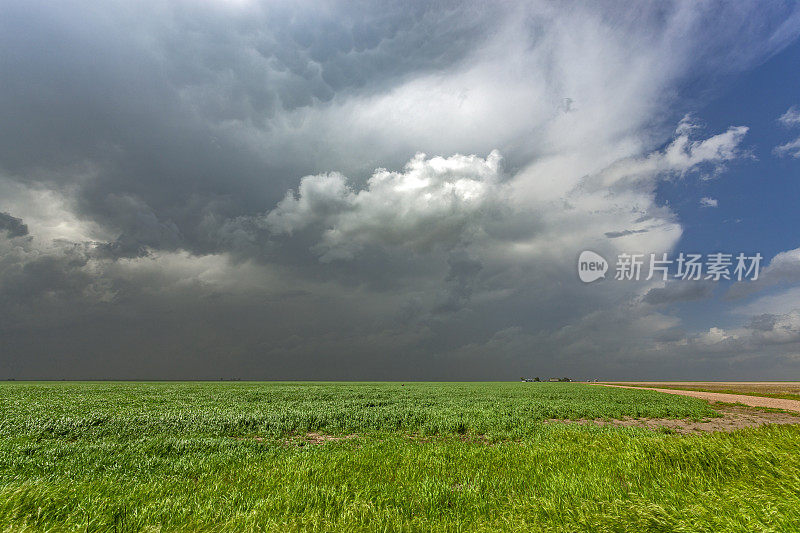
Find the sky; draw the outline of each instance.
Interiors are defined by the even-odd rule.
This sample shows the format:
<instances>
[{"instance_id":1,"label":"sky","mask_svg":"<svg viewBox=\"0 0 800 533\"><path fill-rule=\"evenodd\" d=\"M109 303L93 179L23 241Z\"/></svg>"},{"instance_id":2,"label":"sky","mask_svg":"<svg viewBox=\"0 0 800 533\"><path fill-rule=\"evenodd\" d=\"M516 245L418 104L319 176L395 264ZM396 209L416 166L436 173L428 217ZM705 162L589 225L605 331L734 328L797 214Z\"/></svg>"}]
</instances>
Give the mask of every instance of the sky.
<instances>
[{"instance_id":1,"label":"sky","mask_svg":"<svg viewBox=\"0 0 800 533\"><path fill-rule=\"evenodd\" d=\"M800 380L800 6L792 2L262 2L254 0L77 1L0 0L0 379L497 380L568 376L574 379ZM715 253L732 254L731 279L681 279L676 257L698 253L706 266ZM650 255L671 261L664 276L619 277L626 256L642 255L647 275ZM604 278L582 282L578 257L590 250L607 263ZM736 256L763 257L758 270L740 281L733 273Z\"/></svg>"}]
</instances>

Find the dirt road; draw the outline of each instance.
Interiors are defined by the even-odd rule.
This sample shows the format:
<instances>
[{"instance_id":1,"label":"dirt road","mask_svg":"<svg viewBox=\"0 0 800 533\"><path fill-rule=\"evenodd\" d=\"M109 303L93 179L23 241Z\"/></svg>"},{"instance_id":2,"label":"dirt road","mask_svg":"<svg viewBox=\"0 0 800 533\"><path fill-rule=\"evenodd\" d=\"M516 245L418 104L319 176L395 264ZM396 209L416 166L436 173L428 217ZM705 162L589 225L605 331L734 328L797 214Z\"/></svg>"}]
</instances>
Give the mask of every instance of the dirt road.
<instances>
[{"instance_id":1,"label":"dirt road","mask_svg":"<svg viewBox=\"0 0 800 533\"><path fill-rule=\"evenodd\" d=\"M744 395L695 391L670 389L647 387L639 387L598 383L597 385L622 388L652 390L665 393L688 396L702 399L713 402L738 403L755 407L763 407L780 409L791 411L800 412L800 401L796 400L782 399Z\"/></svg>"}]
</instances>

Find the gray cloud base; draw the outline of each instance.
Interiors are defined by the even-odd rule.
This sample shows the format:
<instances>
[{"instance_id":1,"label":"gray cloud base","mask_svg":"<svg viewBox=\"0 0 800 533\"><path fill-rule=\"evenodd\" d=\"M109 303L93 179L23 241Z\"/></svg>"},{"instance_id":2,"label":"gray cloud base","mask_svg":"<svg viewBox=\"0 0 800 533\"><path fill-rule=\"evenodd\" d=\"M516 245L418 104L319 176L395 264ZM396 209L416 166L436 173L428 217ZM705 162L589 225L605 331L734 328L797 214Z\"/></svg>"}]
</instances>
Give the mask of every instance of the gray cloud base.
<instances>
[{"instance_id":1,"label":"gray cloud base","mask_svg":"<svg viewBox=\"0 0 800 533\"><path fill-rule=\"evenodd\" d=\"M636 7L577 4L561 11L546 3L389 3L261 4L254 2L107 3L10 1L0 19L0 245L0 374L10 377L79 378L504 379L526 374L586 377L681 377L680 372L706 373L723 354L738 361L729 378L751 371L778 372L794 364L791 313L758 322L734 341L719 331L690 333L664 306L707 296L708 290L604 282L585 287L574 274L574 259L583 248L611 255L622 249L665 252L681 238L680 220L654 197L659 179L688 179L739 160L748 128L736 125L723 132L701 132L674 97L687 87L711 87L720 76L752 68L794 40L800 30L800 16L793 6L753 3L731 11L718 4L672 3Z\"/></svg>"}]
</instances>

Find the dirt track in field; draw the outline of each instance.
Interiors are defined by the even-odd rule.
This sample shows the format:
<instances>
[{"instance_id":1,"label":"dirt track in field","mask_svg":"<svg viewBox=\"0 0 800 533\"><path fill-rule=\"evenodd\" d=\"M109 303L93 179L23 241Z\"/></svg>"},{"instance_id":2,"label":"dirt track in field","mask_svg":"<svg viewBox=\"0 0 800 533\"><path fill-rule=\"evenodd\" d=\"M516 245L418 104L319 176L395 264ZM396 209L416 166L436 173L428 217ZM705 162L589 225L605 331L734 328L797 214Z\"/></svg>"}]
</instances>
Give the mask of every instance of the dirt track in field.
<instances>
[{"instance_id":1,"label":"dirt track in field","mask_svg":"<svg viewBox=\"0 0 800 533\"><path fill-rule=\"evenodd\" d=\"M796 412L800 412L800 401L796 400L771 398L745 395L696 391L633 386L617 385L605 383L596 383L602 386L635 389L651 390L666 393L693 397L703 399L711 402L738 403L753 407L761 407L779 409Z\"/></svg>"}]
</instances>

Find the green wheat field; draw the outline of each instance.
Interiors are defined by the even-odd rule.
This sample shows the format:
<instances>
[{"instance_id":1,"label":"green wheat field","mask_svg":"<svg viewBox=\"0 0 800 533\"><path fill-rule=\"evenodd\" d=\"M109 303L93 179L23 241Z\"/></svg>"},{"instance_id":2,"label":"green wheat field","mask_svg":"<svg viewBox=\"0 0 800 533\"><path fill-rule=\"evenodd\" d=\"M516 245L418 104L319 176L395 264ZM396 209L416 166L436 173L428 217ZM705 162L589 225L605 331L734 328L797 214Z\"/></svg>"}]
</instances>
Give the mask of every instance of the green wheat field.
<instances>
[{"instance_id":1,"label":"green wheat field","mask_svg":"<svg viewBox=\"0 0 800 533\"><path fill-rule=\"evenodd\" d=\"M717 416L702 400L642 390L617 389L570 383L414 383L98 382L0 383L0 531L689 531L800 531L800 426L776 426L688 436L642 429L562 423L551 420L644 417L703 418Z\"/></svg>"}]
</instances>

